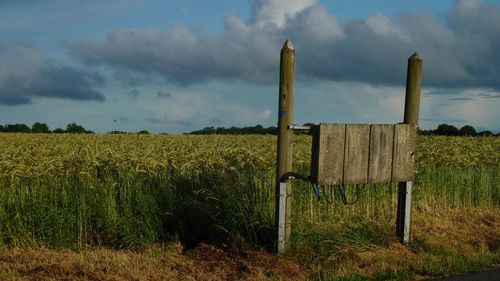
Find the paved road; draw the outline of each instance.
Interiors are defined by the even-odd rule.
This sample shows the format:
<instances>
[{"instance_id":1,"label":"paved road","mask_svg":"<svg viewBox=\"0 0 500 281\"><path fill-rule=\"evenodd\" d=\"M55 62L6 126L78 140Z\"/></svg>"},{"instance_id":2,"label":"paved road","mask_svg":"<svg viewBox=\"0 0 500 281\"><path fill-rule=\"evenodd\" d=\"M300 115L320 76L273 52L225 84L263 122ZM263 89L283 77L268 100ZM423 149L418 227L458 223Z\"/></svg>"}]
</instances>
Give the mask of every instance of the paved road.
<instances>
[{"instance_id":1,"label":"paved road","mask_svg":"<svg viewBox=\"0 0 500 281\"><path fill-rule=\"evenodd\" d=\"M445 277L431 280L434 281L500 281L500 268L497 268L497 269L481 272L457 276Z\"/></svg>"}]
</instances>

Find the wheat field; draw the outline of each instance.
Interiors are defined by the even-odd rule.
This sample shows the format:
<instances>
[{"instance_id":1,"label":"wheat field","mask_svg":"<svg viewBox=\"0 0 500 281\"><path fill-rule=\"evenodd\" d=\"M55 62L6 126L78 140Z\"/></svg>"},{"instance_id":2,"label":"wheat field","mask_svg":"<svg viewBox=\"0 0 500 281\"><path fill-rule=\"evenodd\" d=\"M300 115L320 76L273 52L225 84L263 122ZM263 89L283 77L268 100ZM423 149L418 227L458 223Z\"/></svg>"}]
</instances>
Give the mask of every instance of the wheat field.
<instances>
[{"instance_id":1,"label":"wheat field","mask_svg":"<svg viewBox=\"0 0 500 281\"><path fill-rule=\"evenodd\" d=\"M188 247L204 241L243 242L253 245L271 247L273 242L275 157L276 153L276 138L272 136L204 136L136 135L0 134L2 153L0 157L0 242L4 245L39 245L53 247L85 248L91 246L108 246L122 248L139 247L153 243L178 239ZM414 203L414 210L439 210L453 208L466 208L499 209L500 139L495 137L422 137L418 140ZM346 186L348 200L357 202L352 205L343 205L335 186L319 187L320 197L315 196L310 184L297 181L294 185L294 244L298 247L316 230L325 226L354 221L361 218L365 221L394 220L398 187L393 184ZM309 172L311 137L302 135L294 138L294 170L305 175Z\"/></svg>"}]
</instances>

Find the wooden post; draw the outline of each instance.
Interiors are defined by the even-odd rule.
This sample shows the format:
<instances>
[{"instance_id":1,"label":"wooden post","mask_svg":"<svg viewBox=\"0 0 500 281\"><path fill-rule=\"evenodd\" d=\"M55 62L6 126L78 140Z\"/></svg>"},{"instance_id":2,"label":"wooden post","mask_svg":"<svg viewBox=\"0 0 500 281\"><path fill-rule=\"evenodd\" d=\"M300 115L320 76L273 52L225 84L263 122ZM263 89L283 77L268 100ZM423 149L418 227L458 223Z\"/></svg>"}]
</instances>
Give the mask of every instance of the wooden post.
<instances>
[{"instance_id":1,"label":"wooden post","mask_svg":"<svg viewBox=\"0 0 500 281\"><path fill-rule=\"evenodd\" d=\"M406 90L404 116L404 123L415 125L415 130L418 125L420 101L420 97L422 76L422 60L418 53L414 53L408 60ZM396 231L397 235L400 239L401 243L405 244L410 241L411 202L412 188L412 181L407 182L400 182L398 188L398 201L397 214Z\"/></svg>"},{"instance_id":2,"label":"wooden post","mask_svg":"<svg viewBox=\"0 0 500 281\"><path fill-rule=\"evenodd\" d=\"M275 192L276 199L275 212L275 217L277 244L277 250L279 254L284 254L289 247L289 243L291 234L292 184L285 176L285 174L292 171L292 141L293 131L287 127L293 124L294 77L295 67L295 53L294 48L291 42L287 40L281 50L280 63L279 105L278 116L278 128L277 161L276 187Z\"/></svg>"}]
</instances>

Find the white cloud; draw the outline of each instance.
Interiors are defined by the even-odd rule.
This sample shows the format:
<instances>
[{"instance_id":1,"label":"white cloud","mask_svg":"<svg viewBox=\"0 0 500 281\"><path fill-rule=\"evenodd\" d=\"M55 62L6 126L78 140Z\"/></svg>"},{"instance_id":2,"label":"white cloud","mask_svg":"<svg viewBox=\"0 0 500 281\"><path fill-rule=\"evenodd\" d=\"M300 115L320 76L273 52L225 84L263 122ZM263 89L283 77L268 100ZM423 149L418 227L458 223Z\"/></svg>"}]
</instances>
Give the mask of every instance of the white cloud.
<instances>
[{"instance_id":1,"label":"white cloud","mask_svg":"<svg viewBox=\"0 0 500 281\"><path fill-rule=\"evenodd\" d=\"M367 27L371 30L376 34L380 36L388 36L386 37L394 36L408 43L410 40L409 36L405 34L403 30L399 26L395 24L387 17L379 13L374 15L367 18L366 23Z\"/></svg>"},{"instance_id":2,"label":"white cloud","mask_svg":"<svg viewBox=\"0 0 500 281\"><path fill-rule=\"evenodd\" d=\"M421 125L427 128L433 128L442 123L446 123L454 125L458 127L468 124L478 128L488 128L492 130L500 130L498 122L500 119L500 111L496 110L500 107L500 91L482 88L470 88L468 89L431 89L424 91L421 107Z\"/></svg>"},{"instance_id":3,"label":"white cloud","mask_svg":"<svg viewBox=\"0 0 500 281\"><path fill-rule=\"evenodd\" d=\"M280 47L286 39L291 39L295 45L297 62L296 122L393 123L402 120L407 58L417 50L424 59L424 90L438 93L422 95L421 125L431 127L449 119L498 129L498 98L484 98L475 92L487 88L494 92L500 89L500 21L500 6L482 1L456 1L445 17L439 19L426 12L407 12L391 18L379 13L366 18L339 23L334 15L317 0L288 1L284 0L255 0L250 18L246 19L233 15L227 16L224 30L212 32L180 24L164 29L121 29L112 31L103 39L84 39L65 43L64 48L85 67L113 72L131 84L120 90L121 96L136 87L142 93L135 103L114 97L129 108L137 105L137 115L130 118L130 125L142 115L142 120L149 118L155 128L164 128L166 121L178 131L209 125L216 119L221 126L262 124L274 125L273 111L276 101ZM71 78L78 82L78 77L90 82L93 72L74 68L65 68L33 48L18 48L17 52L24 52L15 59L0 53L0 85L6 85L9 75L15 74L27 81L42 82L54 85L63 80L66 69L73 70ZM14 87L2 87L13 93L26 93L18 103L29 102L33 97L50 96L45 92L25 91L20 83L11 83ZM51 71L49 76L37 76L40 65L47 61L58 71ZM94 90L100 82L97 78L93 83L69 83L86 90ZM251 101L249 91L259 92L262 88L273 96L258 96L258 101ZM224 95L218 92L221 88L206 90L201 88L212 83L224 84ZM170 97L161 99L154 93L175 87ZM163 85L147 90L152 80ZM121 117L122 112L115 110L113 114ZM96 90L94 99L101 97Z\"/></svg>"},{"instance_id":4,"label":"white cloud","mask_svg":"<svg viewBox=\"0 0 500 281\"><path fill-rule=\"evenodd\" d=\"M283 28L289 18L294 17L294 16L308 7L318 3L318 0L255 0L253 4L254 21L256 28L262 29L268 27L274 27Z\"/></svg>"},{"instance_id":5,"label":"white cloud","mask_svg":"<svg viewBox=\"0 0 500 281\"><path fill-rule=\"evenodd\" d=\"M315 0L294 1L276 0L270 1L256 0L253 5L253 20L245 21L232 14L226 20L226 30L212 35L180 24L163 31L150 29L116 30L110 33L105 40L72 42L65 45L73 56L90 65L103 65L129 73L157 74L169 80L183 84L202 83L212 80L236 80L262 84L274 83L279 61L278 52L285 39L292 39L297 50L297 76L303 79L321 79L333 81L354 81L373 84L400 85L404 83L407 58L417 50L424 59L424 83L429 86L440 87L487 87L500 88L500 57L495 53L500 47L500 6L477 1L474 5L458 2L452 7L445 23L424 12L406 13L392 19L378 13L365 19L339 24L333 14Z\"/></svg>"}]
</instances>

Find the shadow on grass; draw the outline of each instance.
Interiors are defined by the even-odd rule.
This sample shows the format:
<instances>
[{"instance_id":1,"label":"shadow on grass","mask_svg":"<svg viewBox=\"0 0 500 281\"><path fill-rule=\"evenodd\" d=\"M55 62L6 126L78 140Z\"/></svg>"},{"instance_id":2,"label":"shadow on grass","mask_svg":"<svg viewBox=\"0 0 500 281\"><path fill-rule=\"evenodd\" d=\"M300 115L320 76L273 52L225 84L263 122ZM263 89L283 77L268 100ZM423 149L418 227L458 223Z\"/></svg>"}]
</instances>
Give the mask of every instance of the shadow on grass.
<instances>
[{"instance_id":1,"label":"shadow on grass","mask_svg":"<svg viewBox=\"0 0 500 281\"><path fill-rule=\"evenodd\" d=\"M213 173L204 173L186 176L167 171L162 173L146 174L129 174L105 170L96 175L91 175L82 173L64 176L49 175L42 178L26 178L16 179L2 178L0 194L0 240L5 245L19 246L23 245L36 246L80 248L99 246L118 248L139 248L153 243L180 240L186 248L191 248L202 242L207 243L234 245L241 243L246 243L261 247L272 248L272 217L273 208L270 203L272 189L262 184L262 180L249 173L242 177L241 172L222 176ZM234 182L226 180L235 177Z\"/></svg>"}]
</instances>

